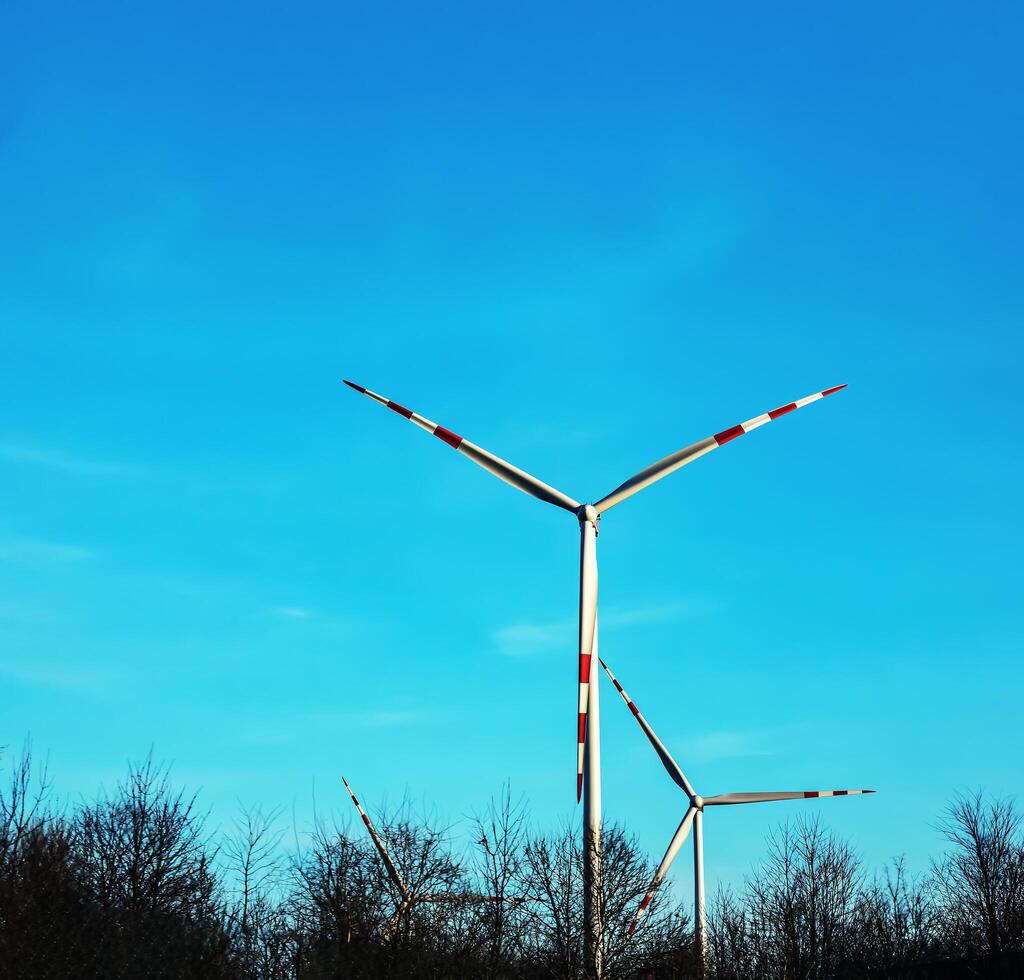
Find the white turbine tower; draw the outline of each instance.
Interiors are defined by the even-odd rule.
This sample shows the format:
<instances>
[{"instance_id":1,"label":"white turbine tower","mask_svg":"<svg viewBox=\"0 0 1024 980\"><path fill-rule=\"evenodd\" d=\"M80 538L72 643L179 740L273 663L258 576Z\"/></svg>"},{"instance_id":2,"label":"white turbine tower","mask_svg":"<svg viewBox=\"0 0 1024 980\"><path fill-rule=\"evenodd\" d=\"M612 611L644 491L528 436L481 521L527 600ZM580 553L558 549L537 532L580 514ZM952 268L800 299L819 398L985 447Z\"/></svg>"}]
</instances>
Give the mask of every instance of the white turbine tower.
<instances>
[{"instance_id":1,"label":"white turbine tower","mask_svg":"<svg viewBox=\"0 0 1024 980\"><path fill-rule=\"evenodd\" d=\"M760 792L727 793L705 798L698 794L650 725L602 659L601 665L644 732L669 775L688 797L688 806L629 929L631 935L646 911L657 889L684 843L692 827L694 834L694 870L695 892L694 911L696 944L700 961L703 967L706 948L706 918L704 876L702 815L706 806L731 805L777 801L870 794L875 791L862 789L844 790Z\"/></svg>"},{"instance_id":2,"label":"white turbine tower","mask_svg":"<svg viewBox=\"0 0 1024 980\"><path fill-rule=\"evenodd\" d=\"M582 504L470 441L387 398L346 379L345 384L427 431L499 478L531 496L569 511L577 518L580 530L580 580L577 739L577 803L586 785L584 800L584 889L587 969L598 979L601 974L601 924L599 911L601 815L599 703L597 664L597 573L596 542L599 520L606 511L683 466L750 431L846 387L841 385L809 395L722 431L675 452L644 469L593 504Z\"/></svg>"},{"instance_id":3,"label":"white turbine tower","mask_svg":"<svg viewBox=\"0 0 1024 980\"><path fill-rule=\"evenodd\" d=\"M491 896L474 893L445 892L441 893L419 893L410 889L406 884L370 819L343 775L342 780L353 802L357 809L371 839L382 860L389 878L397 893L395 900L396 910L387 927L387 935L391 934L400 924L402 916L414 906L423 903L442 903L461 902L478 904L504 902L514 904L525 902L524 898L514 897Z\"/></svg>"}]
</instances>

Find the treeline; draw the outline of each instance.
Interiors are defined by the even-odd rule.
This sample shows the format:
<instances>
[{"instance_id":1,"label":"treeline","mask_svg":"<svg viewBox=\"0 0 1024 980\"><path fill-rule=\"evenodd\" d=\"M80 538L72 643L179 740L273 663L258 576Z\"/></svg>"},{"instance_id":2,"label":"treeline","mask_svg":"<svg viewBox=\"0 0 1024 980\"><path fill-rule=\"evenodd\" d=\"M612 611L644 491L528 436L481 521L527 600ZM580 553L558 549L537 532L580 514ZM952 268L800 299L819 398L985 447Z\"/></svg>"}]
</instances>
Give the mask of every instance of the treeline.
<instances>
[{"instance_id":1,"label":"treeline","mask_svg":"<svg viewBox=\"0 0 1024 980\"><path fill-rule=\"evenodd\" d=\"M524 808L504 793L476 819L471 848L457 852L444 828L404 806L376 824L410 894L430 899L403 904L361 824L351 830L322 824L293 848L284 849L278 815L250 809L228 830L213 836L196 799L172 787L167 771L150 760L131 766L125 780L109 795L68 808L55 805L46 777L26 752L14 761L0 791L0 978L299 980L402 978L525 980L582 978L581 853L574 828L550 836L532 832ZM977 796L957 798L940 820L946 848L927 874L913 879L897 859L879 876L870 876L858 855L815 820L792 821L770 835L763 863L740 890L717 895L710 910L706 974L719 980L809 980L831 978L1021 977L1024 973L1024 842L1013 802ZM605 976L610 980L682 980L702 973L687 910L665 887L631 939L625 933L653 872L653 864L621 827L610 827L604 841Z\"/></svg>"}]
</instances>

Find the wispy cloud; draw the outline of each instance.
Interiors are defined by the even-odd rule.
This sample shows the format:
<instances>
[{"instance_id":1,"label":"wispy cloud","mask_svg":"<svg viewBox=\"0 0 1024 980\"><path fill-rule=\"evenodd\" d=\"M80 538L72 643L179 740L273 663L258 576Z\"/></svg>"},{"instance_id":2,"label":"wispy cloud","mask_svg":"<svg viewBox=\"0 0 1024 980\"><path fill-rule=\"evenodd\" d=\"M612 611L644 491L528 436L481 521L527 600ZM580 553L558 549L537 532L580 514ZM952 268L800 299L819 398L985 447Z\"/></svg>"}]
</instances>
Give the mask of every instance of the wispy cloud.
<instances>
[{"instance_id":1,"label":"wispy cloud","mask_svg":"<svg viewBox=\"0 0 1024 980\"><path fill-rule=\"evenodd\" d=\"M679 740L679 757L698 764L709 763L728 759L762 757L774 754L764 747L774 741L768 733L736 730L722 730Z\"/></svg>"},{"instance_id":2,"label":"wispy cloud","mask_svg":"<svg viewBox=\"0 0 1024 980\"><path fill-rule=\"evenodd\" d=\"M576 624L575 620L563 620L546 624L522 623L502 627L494 632L493 637L500 653L505 656L514 657L528 657L572 645Z\"/></svg>"},{"instance_id":3,"label":"wispy cloud","mask_svg":"<svg viewBox=\"0 0 1024 980\"><path fill-rule=\"evenodd\" d=\"M60 624L64 618L61 612L56 608L48 605L9 599L2 599L0 603L0 626L4 628L9 635L14 630L35 629L41 627L48 627Z\"/></svg>"},{"instance_id":4,"label":"wispy cloud","mask_svg":"<svg viewBox=\"0 0 1024 980\"><path fill-rule=\"evenodd\" d=\"M81 456L50 448L20 444L0 443L0 458L9 462L39 466L87 476L114 476L137 475L142 471L136 465L95 459Z\"/></svg>"},{"instance_id":5,"label":"wispy cloud","mask_svg":"<svg viewBox=\"0 0 1024 980\"><path fill-rule=\"evenodd\" d=\"M89 549L77 546L31 539L17 539L6 541L0 541L0 560L29 564L66 564L80 561L95 557L95 552Z\"/></svg>"},{"instance_id":6,"label":"wispy cloud","mask_svg":"<svg viewBox=\"0 0 1024 980\"><path fill-rule=\"evenodd\" d=\"M311 617L311 611L305 608L293 606L279 606L273 608L273 614L280 616L295 619L305 619Z\"/></svg>"},{"instance_id":7,"label":"wispy cloud","mask_svg":"<svg viewBox=\"0 0 1024 980\"><path fill-rule=\"evenodd\" d=\"M0 675L17 682L28 685L93 694L109 691L113 686L129 677L125 672L82 665L52 663L48 664L34 663L0 662Z\"/></svg>"},{"instance_id":8,"label":"wispy cloud","mask_svg":"<svg viewBox=\"0 0 1024 980\"><path fill-rule=\"evenodd\" d=\"M718 610L719 604L705 597L691 596L661 603L629 608L613 608L600 614L600 627L607 629L617 629L629 626L662 623L712 614Z\"/></svg>"},{"instance_id":9,"label":"wispy cloud","mask_svg":"<svg viewBox=\"0 0 1024 980\"><path fill-rule=\"evenodd\" d=\"M381 728L403 727L426 724L436 720L438 716L436 712L417 710L376 710L353 714L344 719L345 723L356 727Z\"/></svg>"},{"instance_id":10,"label":"wispy cloud","mask_svg":"<svg viewBox=\"0 0 1024 980\"><path fill-rule=\"evenodd\" d=\"M449 715L437 710L397 708L344 712L323 711L303 713L292 719L281 718L239 731L236 738L238 743L251 746L281 746L292 745L305 739L324 737L350 731L412 728L443 722Z\"/></svg>"},{"instance_id":11,"label":"wispy cloud","mask_svg":"<svg viewBox=\"0 0 1024 980\"><path fill-rule=\"evenodd\" d=\"M499 628L492 635L500 654L511 657L529 657L575 646L578 626L575 618L567 618L555 622L543 623L518 623ZM688 597L644 606L611 608L601 612L599 625L602 630L615 630L631 626L662 623L714 613L718 607L716 603L703 597Z\"/></svg>"},{"instance_id":12,"label":"wispy cloud","mask_svg":"<svg viewBox=\"0 0 1024 980\"><path fill-rule=\"evenodd\" d=\"M611 437L607 428L594 425L589 426L541 421L526 425L517 424L514 428L498 434L498 438L511 454L520 446L538 449L562 449L566 448L577 449Z\"/></svg>"}]
</instances>

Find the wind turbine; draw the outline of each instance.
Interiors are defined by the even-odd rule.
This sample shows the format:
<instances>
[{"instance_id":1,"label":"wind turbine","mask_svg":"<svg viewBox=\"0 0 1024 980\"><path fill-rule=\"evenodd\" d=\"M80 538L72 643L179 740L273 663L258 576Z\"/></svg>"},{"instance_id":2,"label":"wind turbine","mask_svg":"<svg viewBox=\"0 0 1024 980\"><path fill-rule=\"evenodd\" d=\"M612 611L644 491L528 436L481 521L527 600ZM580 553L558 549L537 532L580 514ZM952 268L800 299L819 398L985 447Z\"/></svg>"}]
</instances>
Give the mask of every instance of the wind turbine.
<instances>
[{"instance_id":1,"label":"wind turbine","mask_svg":"<svg viewBox=\"0 0 1024 980\"><path fill-rule=\"evenodd\" d=\"M648 907L657 889L684 843L692 827L694 835L695 935L700 962L703 969L706 947L706 920L702 820L704 808L708 806L733 805L777 801L870 794L876 791L862 789L840 790L727 793L705 798L697 793L655 732L602 659L601 665L647 737L669 775L688 797L688 806L629 929L631 935Z\"/></svg>"},{"instance_id":2,"label":"wind turbine","mask_svg":"<svg viewBox=\"0 0 1024 980\"><path fill-rule=\"evenodd\" d=\"M599 707L597 660L597 572L596 543L599 519L611 508L692 461L765 424L845 388L845 384L821 391L787 404L689 445L648 466L593 504L583 504L448 429L379 394L346 379L345 384L430 433L499 478L531 496L569 511L578 520L580 532L580 579L577 736L577 803L586 784L584 803L584 891L588 965L598 979L601 972L601 926L599 908L601 809Z\"/></svg>"},{"instance_id":3,"label":"wind turbine","mask_svg":"<svg viewBox=\"0 0 1024 980\"><path fill-rule=\"evenodd\" d=\"M342 775L342 780L353 802L357 809L371 839L382 860L390 880L398 893L399 899L396 903L396 910L387 928L388 936L397 927L403 915L416 904L431 903L464 902L478 904L507 902L513 904L525 902L525 898L515 897L493 896L471 893L416 893L408 888L392 859L383 842L347 780Z\"/></svg>"}]
</instances>

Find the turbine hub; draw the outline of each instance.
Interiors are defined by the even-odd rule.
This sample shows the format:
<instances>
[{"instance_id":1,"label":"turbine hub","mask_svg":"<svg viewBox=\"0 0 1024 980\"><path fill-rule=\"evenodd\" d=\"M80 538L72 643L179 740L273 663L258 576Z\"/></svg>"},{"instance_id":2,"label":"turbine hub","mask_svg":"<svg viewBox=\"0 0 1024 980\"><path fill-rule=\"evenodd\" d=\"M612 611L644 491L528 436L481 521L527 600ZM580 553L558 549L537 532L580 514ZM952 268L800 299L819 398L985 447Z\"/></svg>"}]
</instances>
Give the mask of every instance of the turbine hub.
<instances>
[{"instance_id":1,"label":"turbine hub","mask_svg":"<svg viewBox=\"0 0 1024 980\"><path fill-rule=\"evenodd\" d=\"M577 515L581 523L588 522L592 524L597 529L598 523L600 516L593 504L585 504L580 507L579 511L577 511Z\"/></svg>"},{"instance_id":2,"label":"turbine hub","mask_svg":"<svg viewBox=\"0 0 1024 980\"><path fill-rule=\"evenodd\" d=\"M701 811L704 805L704 799L700 795L696 795L691 800L692 804L696 810Z\"/></svg>"}]
</instances>

